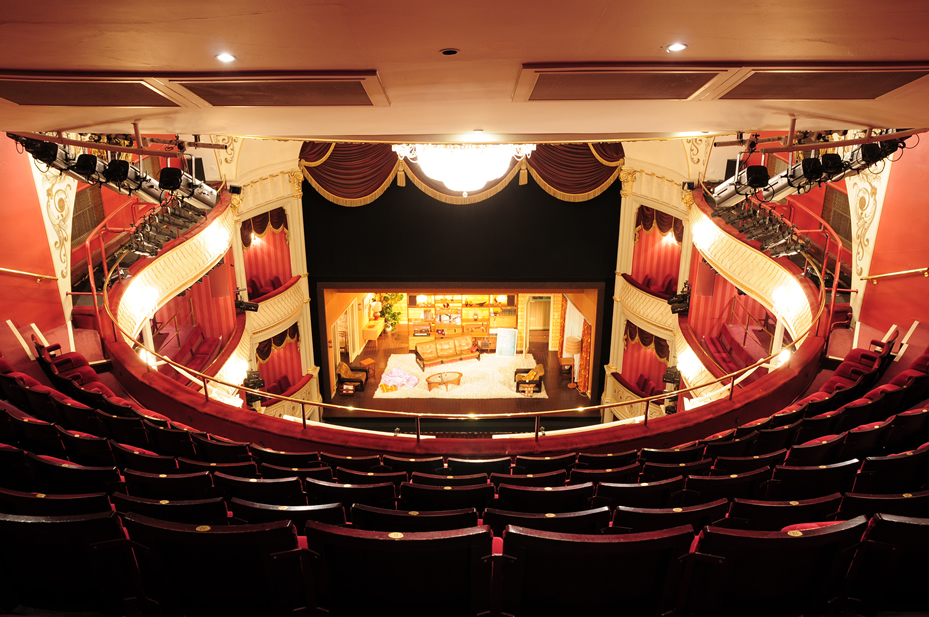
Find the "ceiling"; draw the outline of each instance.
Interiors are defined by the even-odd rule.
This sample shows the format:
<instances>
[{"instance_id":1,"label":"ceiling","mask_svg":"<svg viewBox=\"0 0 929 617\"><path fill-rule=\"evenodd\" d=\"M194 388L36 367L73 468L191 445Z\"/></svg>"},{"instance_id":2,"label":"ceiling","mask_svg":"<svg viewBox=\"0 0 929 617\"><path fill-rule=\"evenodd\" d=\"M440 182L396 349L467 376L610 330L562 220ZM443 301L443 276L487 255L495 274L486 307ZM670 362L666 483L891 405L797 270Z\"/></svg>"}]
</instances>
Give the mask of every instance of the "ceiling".
<instances>
[{"instance_id":1,"label":"ceiling","mask_svg":"<svg viewBox=\"0 0 929 617\"><path fill-rule=\"evenodd\" d=\"M786 129L793 116L799 129L912 128L929 126L929 1L897 0L880 6L860 0L839 3L675 0L588 1L518 0L502 1L264 0L186 1L81 3L55 1L5 3L0 34L0 131L130 132L136 120L144 133L223 134L304 138L405 141L555 141L644 138L695 133ZM221 64L214 56L225 51L238 57L232 64ZM689 46L675 55L664 48L675 41ZM454 57L440 54L446 47L461 50Z\"/></svg>"}]
</instances>

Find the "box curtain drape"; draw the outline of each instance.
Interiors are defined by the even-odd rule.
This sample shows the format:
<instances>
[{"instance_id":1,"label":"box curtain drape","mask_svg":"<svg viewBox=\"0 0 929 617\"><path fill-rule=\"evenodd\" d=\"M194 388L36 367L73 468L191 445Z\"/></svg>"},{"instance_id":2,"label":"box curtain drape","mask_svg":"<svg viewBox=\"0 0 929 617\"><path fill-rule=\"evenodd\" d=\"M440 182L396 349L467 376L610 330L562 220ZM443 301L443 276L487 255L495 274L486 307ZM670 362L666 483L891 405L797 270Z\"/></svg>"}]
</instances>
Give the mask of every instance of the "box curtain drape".
<instances>
[{"instance_id":1,"label":"box curtain drape","mask_svg":"<svg viewBox=\"0 0 929 617\"><path fill-rule=\"evenodd\" d=\"M655 353L661 361L667 364L670 354L669 343L665 340L650 333L638 327L627 319L624 336L624 340L633 342L637 341L644 347L653 349Z\"/></svg>"},{"instance_id":2,"label":"box curtain drape","mask_svg":"<svg viewBox=\"0 0 929 617\"><path fill-rule=\"evenodd\" d=\"M601 194L618 178L624 159L623 147L621 143L539 144L531 155L520 161L513 161L505 175L498 181L465 197L461 193L449 191L443 184L427 177L417 165L398 158L389 144L357 144L304 142L300 155L300 166L306 179L320 194L333 203L353 207L369 204L381 196L396 176L398 186L404 186L407 177L421 190L437 200L456 204L475 203L495 195L518 175L523 185L526 170L542 188L559 199L575 202L589 200Z\"/></svg>"},{"instance_id":3,"label":"box curtain drape","mask_svg":"<svg viewBox=\"0 0 929 617\"><path fill-rule=\"evenodd\" d=\"M682 243L684 228L683 221L669 214L653 208L645 206L640 206L637 210L635 230L636 232L636 241L638 238L638 230L643 229L646 233L651 231L656 224L658 230L663 236L673 231L674 236L678 243Z\"/></svg>"},{"instance_id":4,"label":"box curtain drape","mask_svg":"<svg viewBox=\"0 0 929 617\"><path fill-rule=\"evenodd\" d=\"M258 215L242 222L241 227L241 238L244 249L246 250L250 248L252 241L252 234L259 238L263 237L267 233L269 229L276 233L283 231L288 232L286 212L282 206L273 210Z\"/></svg>"},{"instance_id":5,"label":"box curtain drape","mask_svg":"<svg viewBox=\"0 0 929 617\"><path fill-rule=\"evenodd\" d=\"M298 323L294 323L291 327L276 335L271 338L258 343L256 353L259 363L267 362L270 357L273 350L281 348L288 342L292 340L300 341L299 328Z\"/></svg>"}]
</instances>

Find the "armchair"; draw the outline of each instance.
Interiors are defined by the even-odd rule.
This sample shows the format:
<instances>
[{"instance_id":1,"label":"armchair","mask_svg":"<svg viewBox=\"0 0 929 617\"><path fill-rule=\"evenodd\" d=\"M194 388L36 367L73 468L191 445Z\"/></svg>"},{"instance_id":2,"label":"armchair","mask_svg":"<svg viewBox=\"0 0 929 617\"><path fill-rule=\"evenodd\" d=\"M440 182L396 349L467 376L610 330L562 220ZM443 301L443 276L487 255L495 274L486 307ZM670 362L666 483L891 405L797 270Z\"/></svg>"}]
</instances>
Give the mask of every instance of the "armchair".
<instances>
[{"instance_id":1,"label":"armchair","mask_svg":"<svg viewBox=\"0 0 929 617\"><path fill-rule=\"evenodd\" d=\"M535 368L531 369L516 369L514 376L515 387L518 393L520 385L531 384L533 387L531 391L541 393L543 380L545 371L543 364L537 364Z\"/></svg>"},{"instance_id":2,"label":"armchair","mask_svg":"<svg viewBox=\"0 0 929 617\"><path fill-rule=\"evenodd\" d=\"M341 387L341 383L351 383L355 384L355 389L359 391L364 391L365 384L367 379L367 370L363 367L353 367L344 362L340 362L337 368L337 387Z\"/></svg>"}]
</instances>

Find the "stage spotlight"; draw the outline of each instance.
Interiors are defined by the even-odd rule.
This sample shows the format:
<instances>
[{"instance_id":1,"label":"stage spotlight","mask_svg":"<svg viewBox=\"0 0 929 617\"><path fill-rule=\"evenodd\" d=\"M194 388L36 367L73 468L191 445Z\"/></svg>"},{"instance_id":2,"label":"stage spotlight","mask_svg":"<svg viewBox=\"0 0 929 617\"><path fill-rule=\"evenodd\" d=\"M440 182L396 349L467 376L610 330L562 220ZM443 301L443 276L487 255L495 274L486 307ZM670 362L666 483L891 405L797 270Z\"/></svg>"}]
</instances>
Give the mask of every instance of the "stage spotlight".
<instances>
[{"instance_id":1,"label":"stage spotlight","mask_svg":"<svg viewBox=\"0 0 929 617\"><path fill-rule=\"evenodd\" d=\"M762 165L754 165L748 167L746 171L746 182L749 187L759 189L766 187L770 180L768 169Z\"/></svg>"},{"instance_id":2,"label":"stage spotlight","mask_svg":"<svg viewBox=\"0 0 929 617\"><path fill-rule=\"evenodd\" d=\"M109 163L103 173L106 182L119 185L120 184L128 179L130 165L128 161L116 159L110 162Z\"/></svg>"},{"instance_id":3,"label":"stage spotlight","mask_svg":"<svg viewBox=\"0 0 929 617\"><path fill-rule=\"evenodd\" d=\"M96 156L92 154L81 154L77 159L76 163L71 167L71 171L88 179L96 173L98 160Z\"/></svg>"},{"instance_id":4,"label":"stage spotlight","mask_svg":"<svg viewBox=\"0 0 929 617\"><path fill-rule=\"evenodd\" d=\"M159 186L161 190L172 192L181 188L183 176L183 170L176 168L165 168L161 170L159 177Z\"/></svg>"},{"instance_id":5,"label":"stage spotlight","mask_svg":"<svg viewBox=\"0 0 929 617\"><path fill-rule=\"evenodd\" d=\"M824 174L831 177L843 172L845 168L844 162L839 154L833 153L822 154L821 161L821 166Z\"/></svg>"},{"instance_id":6,"label":"stage spotlight","mask_svg":"<svg viewBox=\"0 0 929 617\"><path fill-rule=\"evenodd\" d=\"M879 161L883 158L880 145L876 143L866 143L868 144L863 144L859 150L859 156L861 160L869 166Z\"/></svg>"},{"instance_id":7,"label":"stage spotlight","mask_svg":"<svg viewBox=\"0 0 929 617\"><path fill-rule=\"evenodd\" d=\"M808 158L801 161L802 172L804 177L808 180L812 182L818 181L823 175L823 166L821 160L818 158Z\"/></svg>"},{"instance_id":8,"label":"stage spotlight","mask_svg":"<svg viewBox=\"0 0 929 617\"><path fill-rule=\"evenodd\" d=\"M58 156L59 148L57 144L49 142L45 142L39 141L39 142L32 154L35 159L48 165L50 165L55 162Z\"/></svg>"},{"instance_id":9,"label":"stage spotlight","mask_svg":"<svg viewBox=\"0 0 929 617\"><path fill-rule=\"evenodd\" d=\"M879 142L880 150L882 158L886 158L894 154L903 144L897 139L884 140L886 141Z\"/></svg>"},{"instance_id":10,"label":"stage spotlight","mask_svg":"<svg viewBox=\"0 0 929 617\"><path fill-rule=\"evenodd\" d=\"M235 309L244 311L257 312L259 309L259 304L257 303L240 300L236 299L234 303Z\"/></svg>"}]
</instances>

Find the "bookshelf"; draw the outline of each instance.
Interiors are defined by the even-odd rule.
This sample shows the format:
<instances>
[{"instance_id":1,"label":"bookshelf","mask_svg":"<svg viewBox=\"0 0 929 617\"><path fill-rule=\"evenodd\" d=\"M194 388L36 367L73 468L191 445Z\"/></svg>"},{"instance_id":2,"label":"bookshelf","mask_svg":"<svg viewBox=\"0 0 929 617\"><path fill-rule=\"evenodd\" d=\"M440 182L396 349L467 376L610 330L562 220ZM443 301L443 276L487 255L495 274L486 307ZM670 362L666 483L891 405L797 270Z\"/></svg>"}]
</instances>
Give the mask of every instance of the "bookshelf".
<instances>
[{"instance_id":1,"label":"bookshelf","mask_svg":"<svg viewBox=\"0 0 929 617\"><path fill-rule=\"evenodd\" d=\"M486 342L486 348L494 350L497 328L515 328L517 323L516 295L502 292L479 294L442 294L434 293L408 294L407 317L409 328L409 349L414 350L416 345L428 341L468 334L478 341Z\"/></svg>"}]
</instances>

